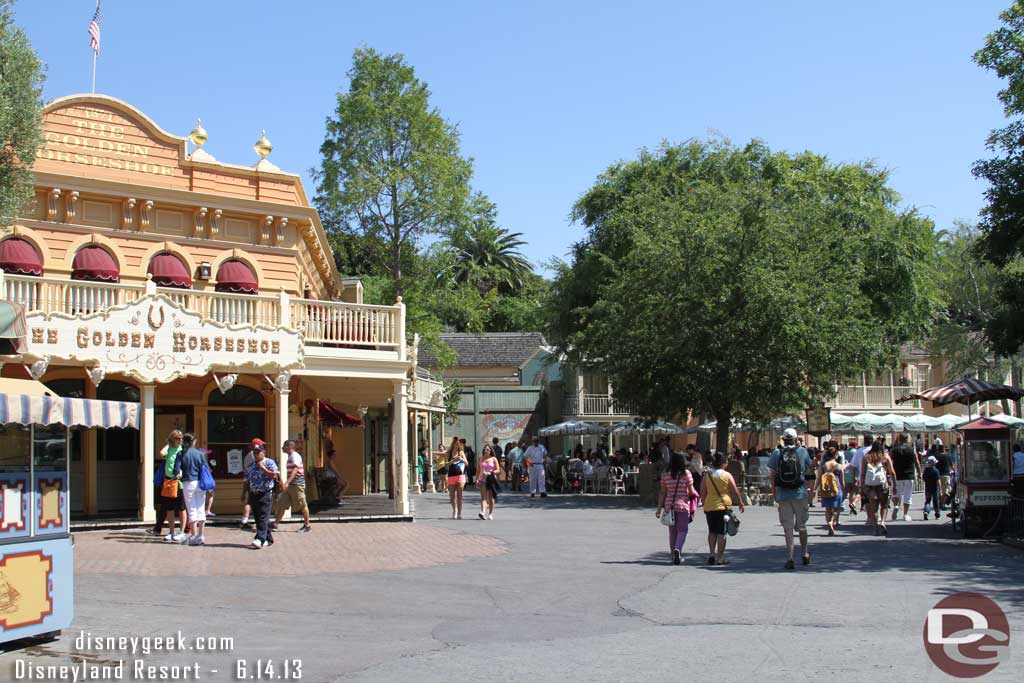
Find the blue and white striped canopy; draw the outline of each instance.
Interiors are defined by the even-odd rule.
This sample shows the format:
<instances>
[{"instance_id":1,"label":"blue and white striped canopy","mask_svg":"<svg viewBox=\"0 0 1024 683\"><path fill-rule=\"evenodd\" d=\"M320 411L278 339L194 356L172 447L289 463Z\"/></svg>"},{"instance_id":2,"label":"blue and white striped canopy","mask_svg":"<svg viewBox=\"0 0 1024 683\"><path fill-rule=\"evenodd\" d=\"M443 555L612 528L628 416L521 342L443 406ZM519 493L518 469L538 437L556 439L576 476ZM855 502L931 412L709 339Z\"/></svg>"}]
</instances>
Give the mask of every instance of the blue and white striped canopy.
<instances>
[{"instance_id":1,"label":"blue and white striped canopy","mask_svg":"<svg viewBox=\"0 0 1024 683\"><path fill-rule=\"evenodd\" d=\"M138 428L139 403L17 394L0 394L0 424L16 423L25 425L34 424L44 425L61 424L65 426Z\"/></svg>"}]
</instances>

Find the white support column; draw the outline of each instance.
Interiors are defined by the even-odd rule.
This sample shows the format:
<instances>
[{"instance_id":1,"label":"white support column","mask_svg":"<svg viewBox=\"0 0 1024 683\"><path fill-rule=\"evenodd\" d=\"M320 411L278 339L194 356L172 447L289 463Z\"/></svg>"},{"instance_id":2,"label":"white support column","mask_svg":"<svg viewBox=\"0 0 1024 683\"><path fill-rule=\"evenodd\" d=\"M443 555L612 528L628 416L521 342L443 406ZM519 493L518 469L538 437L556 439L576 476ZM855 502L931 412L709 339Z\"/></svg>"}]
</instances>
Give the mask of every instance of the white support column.
<instances>
[{"instance_id":1,"label":"white support column","mask_svg":"<svg viewBox=\"0 0 1024 683\"><path fill-rule=\"evenodd\" d=\"M422 480L421 476L417 476L416 465L418 461L419 451L420 429L420 411L414 411L412 415L412 434L408 442L411 448L409 462L411 482L411 493L422 494Z\"/></svg>"},{"instance_id":2,"label":"white support column","mask_svg":"<svg viewBox=\"0 0 1024 683\"><path fill-rule=\"evenodd\" d=\"M279 468L282 477L286 477L287 467L287 456L282 449L283 442L289 438L288 431L288 424L289 420L288 405L290 391L285 383L286 388L282 389L278 386L275 391L276 405L276 421L277 443L272 446L276 451L279 462ZM291 510L286 508L283 519L286 520L291 518Z\"/></svg>"},{"instance_id":3,"label":"white support column","mask_svg":"<svg viewBox=\"0 0 1024 683\"><path fill-rule=\"evenodd\" d=\"M426 465L428 469L426 473L427 477L427 492L431 493L435 493L436 489L434 481L434 444L433 439L432 416L432 412L427 412L426 416L427 450L427 456Z\"/></svg>"},{"instance_id":4,"label":"white support column","mask_svg":"<svg viewBox=\"0 0 1024 683\"><path fill-rule=\"evenodd\" d=\"M408 451L408 423L407 386L405 381L394 382L391 455L396 465L392 470L399 480L394 483L395 498L394 496L395 513L402 515L410 515Z\"/></svg>"},{"instance_id":5,"label":"white support column","mask_svg":"<svg viewBox=\"0 0 1024 683\"><path fill-rule=\"evenodd\" d=\"M154 411L155 384L143 384L140 386L141 412L139 426L140 449L142 462L139 484L139 498L140 504L139 517L144 522L156 522L156 511L154 505L154 488L153 484L155 455Z\"/></svg>"}]
</instances>

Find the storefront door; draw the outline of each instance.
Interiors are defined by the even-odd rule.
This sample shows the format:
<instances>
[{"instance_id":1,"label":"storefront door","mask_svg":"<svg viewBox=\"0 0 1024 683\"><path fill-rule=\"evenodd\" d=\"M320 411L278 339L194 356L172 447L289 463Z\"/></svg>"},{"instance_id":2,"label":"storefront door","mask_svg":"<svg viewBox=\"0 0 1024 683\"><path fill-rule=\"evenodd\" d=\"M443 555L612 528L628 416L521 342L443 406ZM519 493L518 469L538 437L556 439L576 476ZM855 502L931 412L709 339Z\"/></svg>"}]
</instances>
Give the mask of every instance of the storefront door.
<instances>
[{"instance_id":1,"label":"storefront door","mask_svg":"<svg viewBox=\"0 0 1024 683\"><path fill-rule=\"evenodd\" d=\"M139 433L137 429L110 429L97 431L97 508L99 512L127 512L136 513L138 509L138 495L140 458ZM97 388L96 399L138 403L140 399L139 389L134 385L114 380L104 380Z\"/></svg>"},{"instance_id":2,"label":"storefront door","mask_svg":"<svg viewBox=\"0 0 1024 683\"><path fill-rule=\"evenodd\" d=\"M243 478L242 469L244 454L248 452L253 438L267 439L267 416L264 397L258 390L239 385L225 393L215 390L209 396L207 412L206 446L210 451L211 470L216 480ZM268 452L276 457L277 449L270 450L268 445Z\"/></svg>"}]
</instances>

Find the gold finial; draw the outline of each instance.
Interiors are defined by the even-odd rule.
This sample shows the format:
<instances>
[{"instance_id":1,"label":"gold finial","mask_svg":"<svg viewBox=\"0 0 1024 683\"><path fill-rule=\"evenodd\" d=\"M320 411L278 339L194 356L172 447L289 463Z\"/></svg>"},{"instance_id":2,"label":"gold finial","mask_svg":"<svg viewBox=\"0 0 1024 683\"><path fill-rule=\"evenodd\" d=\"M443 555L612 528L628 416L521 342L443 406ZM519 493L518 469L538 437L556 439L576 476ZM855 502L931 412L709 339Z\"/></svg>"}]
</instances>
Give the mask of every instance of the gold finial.
<instances>
[{"instance_id":1,"label":"gold finial","mask_svg":"<svg viewBox=\"0 0 1024 683\"><path fill-rule=\"evenodd\" d=\"M189 133L189 138L198 150L208 139L207 133L201 124L201 119L197 118L197 123L194 129Z\"/></svg>"},{"instance_id":2,"label":"gold finial","mask_svg":"<svg viewBox=\"0 0 1024 683\"><path fill-rule=\"evenodd\" d=\"M261 159L265 159L271 152L273 148L271 142L266 137L266 131L262 129L260 139L254 144L254 149Z\"/></svg>"}]
</instances>

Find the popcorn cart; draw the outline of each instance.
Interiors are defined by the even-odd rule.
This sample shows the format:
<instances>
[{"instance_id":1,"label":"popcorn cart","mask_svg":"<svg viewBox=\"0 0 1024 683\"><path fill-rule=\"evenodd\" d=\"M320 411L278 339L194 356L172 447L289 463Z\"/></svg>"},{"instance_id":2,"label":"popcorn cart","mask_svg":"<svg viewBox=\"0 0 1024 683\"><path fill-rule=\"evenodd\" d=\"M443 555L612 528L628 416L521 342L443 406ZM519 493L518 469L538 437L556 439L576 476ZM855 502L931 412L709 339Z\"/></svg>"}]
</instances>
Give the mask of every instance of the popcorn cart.
<instances>
[{"instance_id":1,"label":"popcorn cart","mask_svg":"<svg viewBox=\"0 0 1024 683\"><path fill-rule=\"evenodd\" d=\"M73 427L137 427L138 403L56 397L45 385L35 381L0 378L0 643L31 637L54 638L71 623L73 614L73 543L69 527L69 460L70 448L69 429Z\"/></svg>"},{"instance_id":2,"label":"popcorn cart","mask_svg":"<svg viewBox=\"0 0 1024 683\"><path fill-rule=\"evenodd\" d=\"M1011 486L1013 430L1005 424L984 418L978 418L962 426L957 430L963 434L964 445L957 473L957 487L956 496L962 509L962 530L964 536L986 536L1000 531L1007 521Z\"/></svg>"}]
</instances>

